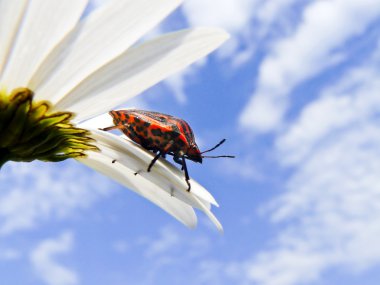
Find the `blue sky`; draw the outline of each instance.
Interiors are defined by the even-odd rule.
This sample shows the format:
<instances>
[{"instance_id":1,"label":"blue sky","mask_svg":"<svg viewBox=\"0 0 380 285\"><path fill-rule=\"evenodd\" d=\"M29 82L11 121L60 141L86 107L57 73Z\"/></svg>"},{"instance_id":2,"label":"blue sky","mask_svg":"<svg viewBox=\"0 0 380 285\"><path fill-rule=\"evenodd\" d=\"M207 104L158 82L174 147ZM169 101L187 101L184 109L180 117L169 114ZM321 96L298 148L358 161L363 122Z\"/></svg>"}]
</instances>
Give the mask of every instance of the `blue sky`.
<instances>
[{"instance_id":1,"label":"blue sky","mask_svg":"<svg viewBox=\"0 0 380 285\"><path fill-rule=\"evenodd\" d=\"M124 106L133 106L167 113L186 119L193 128L201 149L207 149L224 137L228 140L214 154L236 154L236 159L207 160L202 165L188 162L190 174L214 195L220 206L215 212L225 228L224 236L218 233L204 215L199 214L199 226L194 230L189 230L154 205L103 176L74 161L59 163L5 164L0 173L0 284L46 284L50 285L101 284L222 284L294 285L301 284L378 284L380 259L378 239L380 232L380 125L380 0L346 0L314 1L281 0L273 1L245 0L189 0L147 37L187 27L214 26L223 28L230 32L232 38L214 54L149 90Z\"/></svg>"}]
</instances>

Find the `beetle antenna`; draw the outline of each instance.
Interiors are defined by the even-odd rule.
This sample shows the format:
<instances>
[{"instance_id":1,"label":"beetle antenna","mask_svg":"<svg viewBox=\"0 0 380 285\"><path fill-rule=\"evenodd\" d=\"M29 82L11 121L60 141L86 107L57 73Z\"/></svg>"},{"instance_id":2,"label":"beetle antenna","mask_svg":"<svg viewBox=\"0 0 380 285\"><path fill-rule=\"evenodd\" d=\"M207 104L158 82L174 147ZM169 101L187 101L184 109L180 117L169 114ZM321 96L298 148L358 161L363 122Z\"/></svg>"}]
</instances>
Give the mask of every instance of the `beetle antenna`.
<instances>
[{"instance_id":1,"label":"beetle antenna","mask_svg":"<svg viewBox=\"0 0 380 285\"><path fill-rule=\"evenodd\" d=\"M201 152L201 154L206 153L212 151L217 148L226 141L226 139L222 139L219 143L212 148L208 150Z\"/></svg>"},{"instance_id":2,"label":"beetle antenna","mask_svg":"<svg viewBox=\"0 0 380 285\"><path fill-rule=\"evenodd\" d=\"M202 156L202 158L235 158L235 156L229 155L222 155L218 156Z\"/></svg>"},{"instance_id":3,"label":"beetle antenna","mask_svg":"<svg viewBox=\"0 0 380 285\"><path fill-rule=\"evenodd\" d=\"M217 148L221 145L226 141L226 139L222 139L219 143L212 148L208 150L201 152L201 154L206 153L212 151ZM223 158L221 157L228 158L235 158L235 156L229 155L212 156L203 156L202 154L202 158Z\"/></svg>"}]
</instances>

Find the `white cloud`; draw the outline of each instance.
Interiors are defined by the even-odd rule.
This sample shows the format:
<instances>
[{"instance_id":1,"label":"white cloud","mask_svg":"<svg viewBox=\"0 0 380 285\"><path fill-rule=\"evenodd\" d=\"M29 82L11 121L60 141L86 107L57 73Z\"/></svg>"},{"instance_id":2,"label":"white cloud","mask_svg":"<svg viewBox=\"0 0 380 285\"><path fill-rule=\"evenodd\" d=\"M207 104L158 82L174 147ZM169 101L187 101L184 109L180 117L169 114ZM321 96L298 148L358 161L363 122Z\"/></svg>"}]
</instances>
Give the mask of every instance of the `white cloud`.
<instances>
[{"instance_id":1,"label":"white cloud","mask_svg":"<svg viewBox=\"0 0 380 285\"><path fill-rule=\"evenodd\" d=\"M255 0L189 0L184 2L181 7L184 14L191 27L202 26L208 26L222 28L230 33L231 37L222 47L218 49L217 54L224 58L228 57L233 60L235 56L237 56L240 45L244 43L250 43L253 41L247 39L249 32L250 22L255 12L255 7L259 1Z\"/></svg>"},{"instance_id":2,"label":"white cloud","mask_svg":"<svg viewBox=\"0 0 380 285\"><path fill-rule=\"evenodd\" d=\"M254 8L257 4L258 0L189 0L183 2L182 8L190 24L194 26L210 26L221 27L232 33L238 33L245 27L247 27L252 14L255 12Z\"/></svg>"},{"instance_id":3,"label":"white cloud","mask_svg":"<svg viewBox=\"0 0 380 285\"><path fill-rule=\"evenodd\" d=\"M222 284L232 284L247 285L251 284L245 277L246 272L243 265L241 264L233 262L224 262L220 260L209 260L205 259L200 262L198 267L194 284L211 284L215 285Z\"/></svg>"},{"instance_id":4,"label":"white cloud","mask_svg":"<svg viewBox=\"0 0 380 285\"><path fill-rule=\"evenodd\" d=\"M195 78L196 72L196 71L207 63L207 60L204 58L184 70L169 77L165 79L165 84L170 88L174 95L176 100L179 104L183 105L187 103L187 99L185 89L188 84Z\"/></svg>"},{"instance_id":5,"label":"white cloud","mask_svg":"<svg viewBox=\"0 0 380 285\"><path fill-rule=\"evenodd\" d=\"M113 191L109 188L114 184L104 177L73 161L67 161L59 164L35 163L10 163L5 165L2 169L0 173L0 235L7 235L19 230L33 228L40 222L53 218L59 218L66 217L76 210L88 207L98 199Z\"/></svg>"},{"instance_id":6,"label":"white cloud","mask_svg":"<svg viewBox=\"0 0 380 285\"><path fill-rule=\"evenodd\" d=\"M273 47L262 63L260 68L256 91L241 115L240 122L242 127L261 132L271 131L279 126L288 107L289 95L292 89L305 80L317 74L326 68L344 59L344 54L339 53L338 49L353 37L362 34L368 25L373 22L380 13L379 0L334 0L332 1L314 1L304 9L302 20L294 33L274 43Z\"/></svg>"},{"instance_id":7,"label":"white cloud","mask_svg":"<svg viewBox=\"0 0 380 285\"><path fill-rule=\"evenodd\" d=\"M255 50L254 46L258 44L270 31L273 25L278 22L284 23L287 13L289 7L299 0L282 0L270 1L248 0L189 0L183 2L182 10L191 26L211 26L223 28L231 34L231 39L222 48L218 50L218 54L223 57L228 57L232 60L233 64L239 66L239 64L246 62L253 54ZM252 22L254 25L252 29Z\"/></svg>"},{"instance_id":8,"label":"white cloud","mask_svg":"<svg viewBox=\"0 0 380 285\"><path fill-rule=\"evenodd\" d=\"M167 227L164 228L160 230L160 237L150 242L145 252L145 255L150 258L155 258L161 255L166 255L177 248L179 248L178 247L180 243L180 237L178 233L171 228Z\"/></svg>"},{"instance_id":9,"label":"white cloud","mask_svg":"<svg viewBox=\"0 0 380 285\"><path fill-rule=\"evenodd\" d=\"M264 285L291 285L316 280L324 270L332 267L343 266L350 272L358 273L380 262L380 251L376 237L380 234L380 191L378 187L380 183L380 129L377 124L365 123L328 138L324 138L323 146L315 150L306 161L298 165L298 169L288 183L289 192L280 198L272 205L275 209L272 218L275 222L286 221L290 224L280 234L274 247L262 253L252 262L248 271L248 278Z\"/></svg>"},{"instance_id":10,"label":"white cloud","mask_svg":"<svg viewBox=\"0 0 380 285\"><path fill-rule=\"evenodd\" d=\"M185 87L186 84L185 79L188 75L180 74L176 74L172 76L171 76L165 80L165 82L171 89L178 103L183 105L187 102L187 98L184 91Z\"/></svg>"},{"instance_id":11,"label":"white cloud","mask_svg":"<svg viewBox=\"0 0 380 285\"><path fill-rule=\"evenodd\" d=\"M31 252L30 259L36 273L46 284L51 285L73 285L78 284L79 281L76 273L70 269L64 266L59 264L55 259L57 255L70 252L73 246L73 236L71 232L65 232L55 239L48 239L44 240Z\"/></svg>"},{"instance_id":12,"label":"white cloud","mask_svg":"<svg viewBox=\"0 0 380 285\"><path fill-rule=\"evenodd\" d=\"M276 22L280 17L281 19L281 15L285 14L290 7L296 3L299 2L304 5L312 1L310 0L303 1L293 0L279 0L273 1L262 1L256 11L257 15L258 22L260 23L259 29L263 32L268 30L269 26Z\"/></svg>"},{"instance_id":13,"label":"white cloud","mask_svg":"<svg viewBox=\"0 0 380 285\"><path fill-rule=\"evenodd\" d=\"M348 127L366 118L378 110L380 105L380 96L378 96L378 90L380 90L380 73L377 68L377 64L380 60L372 58L373 66L369 63L362 67L356 68L344 75L344 79L335 86L330 88L323 93L321 98L311 103L303 109L298 119L277 141L277 148L279 149L283 164L296 164L307 158L307 157L324 137L333 136L338 132L343 131ZM338 96L340 94L345 96Z\"/></svg>"},{"instance_id":14,"label":"white cloud","mask_svg":"<svg viewBox=\"0 0 380 285\"><path fill-rule=\"evenodd\" d=\"M378 51L372 56L368 55L368 61L362 66L343 74L342 79L336 86L325 90L320 97L306 107L298 119L277 141L279 159L282 164L294 166L294 171L286 186L288 191L270 204L267 210L272 212L271 221L284 224L271 247L263 251L250 260L240 263L247 281L265 285L292 285L312 282L318 280L324 271L334 268L342 268L353 274L360 274L369 268L380 264L380 251L377 238L380 234L380 129L379 125L380 105L379 92L380 84L379 55Z\"/></svg>"},{"instance_id":15,"label":"white cloud","mask_svg":"<svg viewBox=\"0 0 380 285\"><path fill-rule=\"evenodd\" d=\"M143 280L139 280L139 284L157 284L157 275L159 275L168 268L171 270L177 270L180 272L189 272L188 264L194 264L193 272L196 272L197 268L195 265L200 263L204 259L211 247L211 239L207 236L195 233L190 235L186 231L182 233L170 226L163 226L156 237L146 237L140 238L136 243L137 247L145 248L143 252L150 262L146 264L146 270L147 274ZM200 283L192 282L193 279L199 280L191 273L190 273L188 282L195 284L202 284ZM171 280L169 276L166 280Z\"/></svg>"}]
</instances>

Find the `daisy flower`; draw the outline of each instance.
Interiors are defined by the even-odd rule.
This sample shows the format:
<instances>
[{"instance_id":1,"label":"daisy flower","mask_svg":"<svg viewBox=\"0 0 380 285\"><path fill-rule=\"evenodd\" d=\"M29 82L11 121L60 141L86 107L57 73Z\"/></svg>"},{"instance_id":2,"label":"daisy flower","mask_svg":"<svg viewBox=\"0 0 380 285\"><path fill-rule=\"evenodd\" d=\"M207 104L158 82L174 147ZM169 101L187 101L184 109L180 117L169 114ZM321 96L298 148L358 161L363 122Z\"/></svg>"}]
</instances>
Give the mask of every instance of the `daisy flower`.
<instances>
[{"instance_id":1,"label":"daisy flower","mask_svg":"<svg viewBox=\"0 0 380 285\"><path fill-rule=\"evenodd\" d=\"M191 181L191 192L186 191L187 185L181 171L163 159L159 160L151 172L141 171L147 168L154 155L126 138L98 130L109 124L109 116L102 120L85 121L105 113L121 104L172 74L211 52L226 40L228 36L224 31L211 28L200 28L183 30L165 35L143 43L136 43L140 38L180 5L181 0L116 0L108 2L88 15L83 16L88 0L2 0L0 6L0 166L9 161L59 161L72 158L108 176L151 201L189 227L195 227L197 220L193 207L202 210L221 231L222 227L211 211L211 205L218 205L211 194L195 181Z\"/></svg>"}]
</instances>

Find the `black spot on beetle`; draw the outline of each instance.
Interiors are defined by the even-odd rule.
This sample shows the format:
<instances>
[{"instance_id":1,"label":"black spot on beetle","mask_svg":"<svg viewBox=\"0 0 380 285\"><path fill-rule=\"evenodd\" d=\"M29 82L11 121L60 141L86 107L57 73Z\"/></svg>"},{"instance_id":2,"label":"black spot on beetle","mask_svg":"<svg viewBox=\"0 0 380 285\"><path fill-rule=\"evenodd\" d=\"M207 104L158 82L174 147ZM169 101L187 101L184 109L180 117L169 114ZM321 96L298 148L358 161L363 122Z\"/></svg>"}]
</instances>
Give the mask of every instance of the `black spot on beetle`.
<instances>
[{"instance_id":1,"label":"black spot on beetle","mask_svg":"<svg viewBox=\"0 0 380 285\"><path fill-rule=\"evenodd\" d=\"M176 138L179 137L179 133L174 131L172 132L170 132L170 134L172 138Z\"/></svg>"},{"instance_id":2,"label":"black spot on beetle","mask_svg":"<svg viewBox=\"0 0 380 285\"><path fill-rule=\"evenodd\" d=\"M151 131L154 136L161 136L162 135L162 131L159 129L152 129Z\"/></svg>"},{"instance_id":3,"label":"black spot on beetle","mask_svg":"<svg viewBox=\"0 0 380 285\"><path fill-rule=\"evenodd\" d=\"M182 140L177 140L176 143L180 149L182 147L186 144L182 141Z\"/></svg>"},{"instance_id":4,"label":"black spot on beetle","mask_svg":"<svg viewBox=\"0 0 380 285\"><path fill-rule=\"evenodd\" d=\"M152 145L153 143L153 139L152 138L149 138L145 139L145 140L148 145Z\"/></svg>"},{"instance_id":5,"label":"black spot on beetle","mask_svg":"<svg viewBox=\"0 0 380 285\"><path fill-rule=\"evenodd\" d=\"M163 136L165 140L170 140L172 137L172 133L170 132L166 132L166 134L165 132Z\"/></svg>"}]
</instances>

